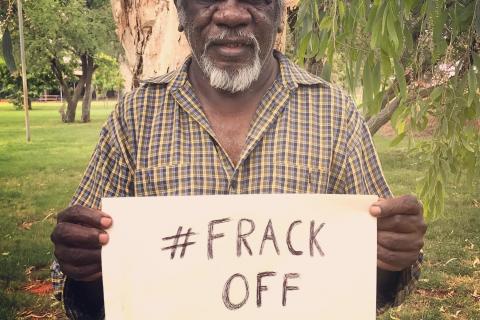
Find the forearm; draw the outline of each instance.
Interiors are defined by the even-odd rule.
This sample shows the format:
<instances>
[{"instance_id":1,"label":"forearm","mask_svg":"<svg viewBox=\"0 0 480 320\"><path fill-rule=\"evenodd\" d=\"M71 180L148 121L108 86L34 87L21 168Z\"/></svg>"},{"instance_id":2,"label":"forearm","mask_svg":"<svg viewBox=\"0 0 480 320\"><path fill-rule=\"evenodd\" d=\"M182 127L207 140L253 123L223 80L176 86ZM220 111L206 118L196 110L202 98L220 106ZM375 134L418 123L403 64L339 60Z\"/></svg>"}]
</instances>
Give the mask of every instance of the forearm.
<instances>
[{"instance_id":1,"label":"forearm","mask_svg":"<svg viewBox=\"0 0 480 320\"><path fill-rule=\"evenodd\" d=\"M83 282L67 278L64 289L64 299L65 311L70 319L90 319L95 320L104 318L104 310L103 287L102 279L90 282Z\"/></svg>"}]
</instances>

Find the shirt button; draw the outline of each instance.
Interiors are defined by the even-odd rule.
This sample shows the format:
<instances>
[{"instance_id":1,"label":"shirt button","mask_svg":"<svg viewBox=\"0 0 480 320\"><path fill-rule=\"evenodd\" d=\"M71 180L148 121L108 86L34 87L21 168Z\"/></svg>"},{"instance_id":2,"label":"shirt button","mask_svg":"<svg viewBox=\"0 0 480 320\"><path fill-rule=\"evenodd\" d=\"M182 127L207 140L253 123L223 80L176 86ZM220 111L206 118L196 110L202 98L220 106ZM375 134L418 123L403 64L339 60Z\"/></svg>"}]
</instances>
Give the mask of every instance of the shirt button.
<instances>
[{"instance_id":1,"label":"shirt button","mask_svg":"<svg viewBox=\"0 0 480 320\"><path fill-rule=\"evenodd\" d=\"M237 182L235 181L231 181L230 183L229 192L231 193L235 193L237 186Z\"/></svg>"}]
</instances>

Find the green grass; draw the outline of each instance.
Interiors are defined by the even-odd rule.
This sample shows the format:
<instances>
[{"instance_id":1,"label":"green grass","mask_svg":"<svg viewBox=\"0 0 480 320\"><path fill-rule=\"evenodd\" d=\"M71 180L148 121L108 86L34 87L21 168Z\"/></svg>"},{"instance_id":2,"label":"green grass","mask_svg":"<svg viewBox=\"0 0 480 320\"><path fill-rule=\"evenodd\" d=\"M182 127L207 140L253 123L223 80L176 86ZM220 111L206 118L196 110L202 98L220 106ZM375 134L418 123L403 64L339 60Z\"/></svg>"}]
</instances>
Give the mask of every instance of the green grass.
<instances>
[{"instance_id":1,"label":"green grass","mask_svg":"<svg viewBox=\"0 0 480 320\"><path fill-rule=\"evenodd\" d=\"M98 137L99 129L112 108L112 103L106 105L102 102L93 104L91 123L62 124L58 112L59 104L34 104L31 114L32 143L25 143L24 121L22 113L5 104L0 105L0 319L16 319L30 312L50 318L60 317L60 305L49 297L30 295L21 288L29 281L48 279L48 267L52 258L52 247L48 238L55 222L54 214L66 206L80 179ZM477 182L473 189L460 184L449 186L446 208L447 216L430 223L425 247L426 256L422 277L417 290L402 307L389 311L379 319L480 319L480 263L474 263L480 256L480 186ZM388 146L389 142L386 138L376 137L375 141L389 183L396 194L412 193L415 189L415 180L422 172L422 168L409 156L403 143L393 149Z\"/></svg>"},{"instance_id":2,"label":"green grass","mask_svg":"<svg viewBox=\"0 0 480 320\"><path fill-rule=\"evenodd\" d=\"M58 111L60 104L34 104L31 113L31 132L32 140L29 144L25 142L24 113L13 109L10 105L0 103L0 319L14 319L17 313L26 309L34 310L37 316L59 309L49 297L38 297L25 293L22 288L27 280L48 279L48 269L52 256L52 247L49 239L49 235L55 222L53 214L67 205L82 175L98 136L100 127L112 109L113 103L100 102L93 105L91 113L92 122L87 124L80 123L68 124L61 123ZM21 227L23 223L33 223L30 228ZM33 266L33 272L27 276L25 271Z\"/></svg>"}]
</instances>

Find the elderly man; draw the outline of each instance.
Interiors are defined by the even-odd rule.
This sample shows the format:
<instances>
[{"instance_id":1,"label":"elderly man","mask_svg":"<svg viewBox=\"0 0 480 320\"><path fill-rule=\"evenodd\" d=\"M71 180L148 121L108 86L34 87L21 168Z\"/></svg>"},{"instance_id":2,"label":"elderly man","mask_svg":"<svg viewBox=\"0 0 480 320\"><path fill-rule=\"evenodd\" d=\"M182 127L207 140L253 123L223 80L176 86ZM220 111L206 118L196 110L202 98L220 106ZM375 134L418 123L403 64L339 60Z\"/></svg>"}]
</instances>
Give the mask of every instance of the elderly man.
<instances>
[{"instance_id":1,"label":"elderly man","mask_svg":"<svg viewBox=\"0 0 480 320\"><path fill-rule=\"evenodd\" d=\"M193 53L180 70L149 81L125 97L108 119L101 132L100 139L84 176L70 206L58 215L58 223L52 234L57 262L53 266L55 283L68 315L73 319L103 318L103 298L100 249L109 242L105 230L114 223L108 214L100 211L102 197L190 195L265 193L319 193L374 194L381 198L371 206L370 213L378 218L377 303L378 310L401 303L418 276L425 227L420 203L412 195L393 198L384 178L368 129L351 99L339 89L296 66L273 48L276 35L281 29L282 0L178 0L176 4L180 19L180 30L184 30Z\"/></svg>"}]
</instances>

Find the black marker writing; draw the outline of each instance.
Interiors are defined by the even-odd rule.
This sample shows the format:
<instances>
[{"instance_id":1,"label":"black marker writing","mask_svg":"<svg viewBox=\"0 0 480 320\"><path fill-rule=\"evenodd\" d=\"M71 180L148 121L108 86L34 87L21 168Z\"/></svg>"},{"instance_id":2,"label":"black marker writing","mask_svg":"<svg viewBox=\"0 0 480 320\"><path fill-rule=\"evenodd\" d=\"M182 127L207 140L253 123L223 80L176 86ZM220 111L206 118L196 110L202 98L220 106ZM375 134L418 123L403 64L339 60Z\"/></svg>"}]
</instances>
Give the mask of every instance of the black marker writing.
<instances>
[{"instance_id":1,"label":"black marker writing","mask_svg":"<svg viewBox=\"0 0 480 320\"><path fill-rule=\"evenodd\" d=\"M270 219L265 230L259 254L262 255L264 247L265 241L267 240L271 240L275 248L277 255L280 255L280 251L279 250L278 245L273 228L271 219Z\"/></svg>"},{"instance_id":2,"label":"black marker writing","mask_svg":"<svg viewBox=\"0 0 480 320\"><path fill-rule=\"evenodd\" d=\"M224 233L213 234L213 228L215 224L225 223L230 221L230 218L225 218L223 219L210 221L208 225L208 259L213 259L213 240L219 238L224 237Z\"/></svg>"},{"instance_id":3,"label":"black marker writing","mask_svg":"<svg viewBox=\"0 0 480 320\"><path fill-rule=\"evenodd\" d=\"M310 242L309 240L310 246L310 256L314 257L314 244L321 256L324 256L325 255L320 246L318 243L316 238L320 230L324 227L325 223L322 223L316 230L315 227L315 221L312 220L310 226Z\"/></svg>"},{"instance_id":4,"label":"black marker writing","mask_svg":"<svg viewBox=\"0 0 480 320\"><path fill-rule=\"evenodd\" d=\"M249 289L248 282L244 275L237 273L236 273L229 278L226 283L222 294L222 298L225 306L230 310L235 310L240 308L247 302L249 295ZM236 278L240 278L243 280L245 287L245 294L244 298L240 303L236 304L231 302L230 297L229 298L231 282Z\"/></svg>"},{"instance_id":5,"label":"black marker writing","mask_svg":"<svg viewBox=\"0 0 480 320\"><path fill-rule=\"evenodd\" d=\"M287 302L287 291L298 290L299 290L299 287L295 286L288 286L288 279L300 278L298 277L300 277L298 273L286 273L284 277L283 285L282 304L284 306L286 306Z\"/></svg>"},{"instance_id":6,"label":"black marker writing","mask_svg":"<svg viewBox=\"0 0 480 320\"><path fill-rule=\"evenodd\" d=\"M170 240L174 240L174 241L173 245L162 248L162 251L167 250L171 250L170 259L174 259L175 257L176 252L177 248L181 247L182 249L180 256L180 258L183 258L186 252L186 248L191 245L195 244L197 242L191 242L188 241L190 236L194 235L196 234L190 231L192 230L190 227L186 233L182 233L183 226L179 226L176 235L162 238L162 240L166 241ZM179 243L180 238L183 238L183 243Z\"/></svg>"},{"instance_id":7,"label":"black marker writing","mask_svg":"<svg viewBox=\"0 0 480 320\"><path fill-rule=\"evenodd\" d=\"M250 255L252 255L252 251L246 239L246 237L253 233L255 229L255 224L253 220L247 219L240 219L238 223L237 230L237 256L239 257L241 256L241 252L242 244L243 243L249 254ZM247 221L250 225L250 229L248 232L244 233L242 231L242 223Z\"/></svg>"},{"instance_id":8,"label":"black marker writing","mask_svg":"<svg viewBox=\"0 0 480 320\"><path fill-rule=\"evenodd\" d=\"M297 220L297 221L292 222L288 229L287 236L287 245L290 252L294 255L302 255L303 253L302 251L298 251L294 249L291 243L291 234L292 230L296 224L299 224L303 222L301 220Z\"/></svg>"},{"instance_id":9,"label":"black marker writing","mask_svg":"<svg viewBox=\"0 0 480 320\"><path fill-rule=\"evenodd\" d=\"M262 283L262 278L264 277L271 276L275 276L276 274L276 272L262 272L257 274L257 299L256 304L257 302L257 307L261 307L262 303L262 297L261 293L262 291L266 291L268 290L267 286L263 286Z\"/></svg>"}]
</instances>

